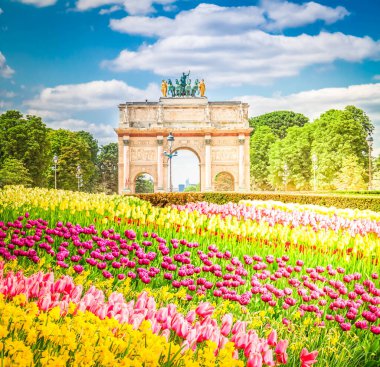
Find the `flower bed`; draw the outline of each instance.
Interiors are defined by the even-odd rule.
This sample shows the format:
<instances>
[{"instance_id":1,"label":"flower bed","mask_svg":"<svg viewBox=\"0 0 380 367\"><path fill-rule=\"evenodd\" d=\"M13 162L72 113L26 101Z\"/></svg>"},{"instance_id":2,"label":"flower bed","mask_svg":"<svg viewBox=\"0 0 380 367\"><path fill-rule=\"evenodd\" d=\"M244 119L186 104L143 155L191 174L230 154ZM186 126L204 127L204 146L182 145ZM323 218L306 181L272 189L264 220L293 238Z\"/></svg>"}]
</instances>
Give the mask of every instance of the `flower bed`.
<instances>
[{"instance_id":1,"label":"flower bed","mask_svg":"<svg viewBox=\"0 0 380 367\"><path fill-rule=\"evenodd\" d=\"M60 192L57 198L49 191L47 207L43 206L42 191L25 190L21 193L35 197L8 201L0 207L0 256L4 261L0 285L0 291L3 295L1 308L21 311L35 307L37 314L24 325L33 325L30 330L38 331L39 319L54 314L56 325L76 324L78 317L88 318L96 330L106 327L105 335L129 327L127 343L132 345L125 354L125 341L119 333L114 334L114 344L103 343L108 350L104 349L90 361L88 365L107 365L103 357L108 354L112 365L195 365L226 365L271 366L282 364L293 366L329 365L340 366L373 366L380 357L380 291L376 253L370 257L322 253L311 237L303 252L281 243L281 227L294 227L294 220L308 217L316 223L318 233L333 231L328 218L338 218L341 239L352 226L365 224L356 218L372 221L367 232L351 236L354 244L361 237L375 236L377 232L374 214L362 213L330 213L323 209L299 208L295 211L283 204L268 208L265 203L244 203L215 208L206 204L192 204L186 208L155 208L146 203L117 197L95 196ZM284 223L276 223L270 237L266 240L222 233L204 227L204 221L224 221L228 218L246 226L282 218ZM52 363L49 358L56 358L66 347L60 344L54 345L27 341L27 335L12 333L12 340L18 340L37 365ZM2 332L3 358L6 365L16 360L17 353L7 347L10 333ZM78 354L84 356L84 349L80 346L82 334L70 334ZM140 350L133 342L144 333L152 342ZM76 353L69 351L65 366L74 364ZM139 355L154 354L155 362L141 361ZM245 213L260 213L262 219L244 218ZM56 210L64 202L70 203L71 209ZM299 223L299 231L307 231L309 224ZM91 345L89 350L95 350L98 345ZM345 354L336 353L342 349L347 350Z\"/></svg>"}]
</instances>

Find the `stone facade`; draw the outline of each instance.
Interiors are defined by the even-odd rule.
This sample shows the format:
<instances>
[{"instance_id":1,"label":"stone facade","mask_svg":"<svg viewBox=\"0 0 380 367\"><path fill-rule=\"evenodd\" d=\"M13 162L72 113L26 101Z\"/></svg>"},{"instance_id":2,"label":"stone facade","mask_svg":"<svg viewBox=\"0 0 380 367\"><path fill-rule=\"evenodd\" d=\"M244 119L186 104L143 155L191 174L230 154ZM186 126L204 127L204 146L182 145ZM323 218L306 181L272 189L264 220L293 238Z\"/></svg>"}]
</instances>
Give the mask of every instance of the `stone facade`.
<instances>
[{"instance_id":1,"label":"stone facade","mask_svg":"<svg viewBox=\"0 0 380 367\"><path fill-rule=\"evenodd\" d=\"M169 150L167 137L171 131L175 138L172 150L186 149L195 153L199 160L200 178L201 191L212 191L215 185L215 177L222 172L228 172L234 178L234 190L243 192L249 190L250 176L250 167L249 140L251 130L248 123L248 104L234 101L228 102L209 102L206 97L194 98L175 98L160 98L159 102L129 102L119 105L120 116L119 127L115 130L118 135L119 153L119 192L134 192L136 177L145 172L153 177L155 191L169 191L168 172L168 162L163 152Z\"/></svg>"}]
</instances>

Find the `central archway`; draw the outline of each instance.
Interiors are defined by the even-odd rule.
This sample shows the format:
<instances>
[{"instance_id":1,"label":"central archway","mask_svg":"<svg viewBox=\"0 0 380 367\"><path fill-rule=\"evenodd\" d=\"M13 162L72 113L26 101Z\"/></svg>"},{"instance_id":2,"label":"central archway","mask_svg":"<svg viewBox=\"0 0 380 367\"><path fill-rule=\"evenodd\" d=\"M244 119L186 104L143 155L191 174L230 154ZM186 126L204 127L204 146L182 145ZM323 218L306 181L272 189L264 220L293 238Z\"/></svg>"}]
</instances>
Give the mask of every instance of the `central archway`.
<instances>
[{"instance_id":1,"label":"central archway","mask_svg":"<svg viewBox=\"0 0 380 367\"><path fill-rule=\"evenodd\" d=\"M172 173L173 191L177 192L181 192L200 191L201 173L200 159L197 153L191 149L186 147L181 147L174 150L179 154L172 158ZM168 176L167 180L169 186L170 184L170 173L168 168Z\"/></svg>"}]
</instances>

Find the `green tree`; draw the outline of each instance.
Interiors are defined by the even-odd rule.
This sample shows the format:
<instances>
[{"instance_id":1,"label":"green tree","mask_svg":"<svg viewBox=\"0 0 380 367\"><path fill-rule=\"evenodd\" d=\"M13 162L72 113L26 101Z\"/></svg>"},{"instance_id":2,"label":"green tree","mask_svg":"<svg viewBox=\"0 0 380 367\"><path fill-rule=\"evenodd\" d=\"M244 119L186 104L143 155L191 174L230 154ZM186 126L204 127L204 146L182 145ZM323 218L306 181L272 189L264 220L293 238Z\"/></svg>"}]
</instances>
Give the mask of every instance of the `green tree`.
<instances>
[{"instance_id":1,"label":"green tree","mask_svg":"<svg viewBox=\"0 0 380 367\"><path fill-rule=\"evenodd\" d=\"M249 122L250 126L254 129L253 133L261 126L267 126L271 129L273 134L278 138L283 139L286 135L288 128L294 126L303 126L310 121L308 118L302 114L291 111L275 111L273 112L264 114L250 119Z\"/></svg>"},{"instance_id":2,"label":"green tree","mask_svg":"<svg viewBox=\"0 0 380 367\"><path fill-rule=\"evenodd\" d=\"M276 140L276 138L272 131L269 127L264 125L265 126L259 126L251 137L250 144L250 154L251 170L252 184L254 188L265 189L270 189L271 185L269 179L269 169L268 171L269 163L269 151L273 144Z\"/></svg>"},{"instance_id":3,"label":"green tree","mask_svg":"<svg viewBox=\"0 0 380 367\"><path fill-rule=\"evenodd\" d=\"M0 115L0 167L7 158L14 158L22 162L29 172L33 185L38 186L44 186L46 183L44 174L50 165L49 158L50 146L48 136L48 130L46 126L39 117L28 115L25 118L19 111L8 111Z\"/></svg>"},{"instance_id":4,"label":"green tree","mask_svg":"<svg viewBox=\"0 0 380 367\"><path fill-rule=\"evenodd\" d=\"M100 147L100 152L98 156L98 171L100 174L100 179L101 183L100 186L100 190L110 194L111 193L117 193L118 189L118 147L117 143L111 143Z\"/></svg>"},{"instance_id":5,"label":"green tree","mask_svg":"<svg viewBox=\"0 0 380 367\"><path fill-rule=\"evenodd\" d=\"M88 143L75 132L74 132L68 130L61 129L57 130L51 130L49 133L49 137L51 144L51 162L55 153L58 157L57 174L57 187L60 189L73 190L77 190L78 186L77 173L78 164L81 168L81 173L83 184L83 190L89 191L93 189L90 181L94 174L96 167L92 160L91 151ZM48 173L50 186L53 187L54 176L52 169Z\"/></svg>"},{"instance_id":6,"label":"green tree","mask_svg":"<svg viewBox=\"0 0 380 367\"><path fill-rule=\"evenodd\" d=\"M273 186L278 189L285 188L285 180L286 182L286 188L292 190L309 190L311 178L311 146L313 139L313 124L307 124L302 127L293 127L289 128L286 136L282 141L274 143L269 155L269 165L270 179Z\"/></svg>"},{"instance_id":7,"label":"green tree","mask_svg":"<svg viewBox=\"0 0 380 367\"><path fill-rule=\"evenodd\" d=\"M186 187L185 186L184 192L199 192L200 190L200 184L195 184L197 185L190 185Z\"/></svg>"},{"instance_id":8,"label":"green tree","mask_svg":"<svg viewBox=\"0 0 380 367\"><path fill-rule=\"evenodd\" d=\"M374 126L367 115L363 110L351 105L345 107L344 111L345 111L350 114L352 119L353 119L361 124L367 136L372 135L374 130Z\"/></svg>"},{"instance_id":9,"label":"green tree","mask_svg":"<svg viewBox=\"0 0 380 367\"><path fill-rule=\"evenodd\" d=\"M89 132L85 131L79 131L75 133L79 139L83 140L83 142L87 144L90 154L90 159L93 165L92 175L89 176L86 183L86 191L94 191L97 183L101 178L99 174L99 170L97 169L98 165L98 157L99 147L98 142Z\"/></svg>"},{"instance_id":10,"label":"green tree","mask_svg":"<svg viewBox=\"0 0 380 367\"><path fill-rule=\"evenodd\" d=\"M361 166L357 157L353 155L346 156L348 157L343 157L341 169L337 175L333 183L337 190L365 190L368 186L365 181L364 178L366 175L365 169Z\"/></svg>"},{"instance_id":11,"label":"green tree","mask_svg":"<svg viewBox=\"0 0 380 367\"><path fill-rule=\"evenodd\" d=\"M85 142L86 142L89 148L90 152L91 161L95 164L97 164L98 159L99 147L98 142L92 135L92 134L86 131L79 131L77 132L76 133L77 137L81 139Z\"/></svg>"},{"instance_id":12,"label":"green tree","mask_svg":"<svg viewBox=\"0 0 380 367\"><path fill-rule=\"evenodd\" d=\"M136 178L135 187L135 192L138 193L150 193L154 192L154 187L153 180L151 176L147 174L141 174Z\"/></svg>"},{"instance_id":13,"label":"green tree","mask_svg":"<svg viewBox=\"0 0 380 367\"><path fill-rule=\"evenodd\" d=\"M282 155L282 152L284 148L283 140L277 140L272 146L269 152L269 165L268 170L269 174L268 179L273 188L277 190L282 190L284 187L284 177L286 174L284 167L285 162Z\"/></svg>"},{"instance_id":14,"label":"green tree","mask_svg":"<svg viewBox=\"0 0 380 367\"><path fill-rule=\"evenodd\" d=\"M312 154L316 155L318 159L318 187L325 189L335 189L334 181L341 170L344 158L353 155L358 159L358 163L364 170L368 165L368 145L366 141L367 134L373 130L373 125L369 122L368 118L363 111L352 106L348 106L343 110L330 110L321 115L315 122L314 139L312 146ZM364 178L368 180L368 176Z\"/></svg>"},{"instance_id":15,"label":"green tree","mask_svg":"<svg viewBox=\"0 0 380 367\"><path fill-rule=\"evenodd\" d=\"M7 185L23 185L27 187L32 184L32 179L29 172L25 167L22 161L15 158L6 158L3 163L0 170L0 187Z\"/></svg>"}]
</instances>

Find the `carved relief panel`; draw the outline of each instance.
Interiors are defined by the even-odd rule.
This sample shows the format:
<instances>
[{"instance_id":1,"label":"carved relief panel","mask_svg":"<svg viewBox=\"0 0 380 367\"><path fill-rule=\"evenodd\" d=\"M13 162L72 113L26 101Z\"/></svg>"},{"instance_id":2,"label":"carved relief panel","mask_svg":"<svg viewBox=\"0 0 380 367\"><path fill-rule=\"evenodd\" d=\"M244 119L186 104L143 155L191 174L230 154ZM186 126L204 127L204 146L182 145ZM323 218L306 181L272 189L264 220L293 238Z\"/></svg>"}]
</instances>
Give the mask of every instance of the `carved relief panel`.
<instances>
[{"instance_id":1,"label":"carved relief panel","mask_svg":"<svg viewBox=\"0 0 380 367\"><path fill-rule=\"evenodd\" d=\"M140 148L132 147L131 150L131 160L135 162L137 164L141 162L156 162L157 158L156 157L156 150L151 148Z\"/></svg>"},{"instance_id":2,"label":"carved relief panel","mask_svg":"<svg viewBox=\"0 0 380 367\"><path fill-rule=\"evenodd\" d=\"M213 162L231 162L235 161L236 162L238 158L238 152L237 148L233 147L213 147L212 150L212 158Z\"/></svg>"}]
</instances>

